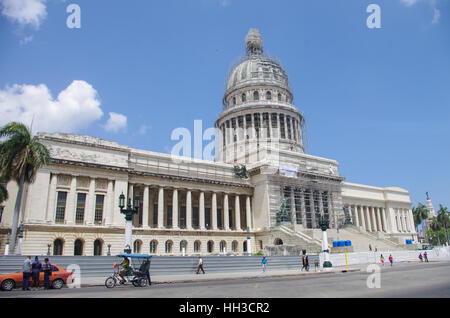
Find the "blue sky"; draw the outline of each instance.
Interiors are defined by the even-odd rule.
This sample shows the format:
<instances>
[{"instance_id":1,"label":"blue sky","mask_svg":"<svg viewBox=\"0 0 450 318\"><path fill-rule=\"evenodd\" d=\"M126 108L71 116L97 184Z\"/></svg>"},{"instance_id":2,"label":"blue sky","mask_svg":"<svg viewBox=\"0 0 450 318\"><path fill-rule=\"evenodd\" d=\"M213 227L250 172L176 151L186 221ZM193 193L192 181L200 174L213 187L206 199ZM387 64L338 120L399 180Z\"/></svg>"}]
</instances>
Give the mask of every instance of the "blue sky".
<instances>
[{"instance_id":1,"label":"blue sky","mask_svg":"<svg viewBox=\"0 0 450 318\"><path fill-rule=\"evenodd\" d=\"M278 57L287 70L294 95L294 103L306 117L308 150L310 154L338 160L341 172L347 181L383 187L396 186L409 190L414 205L425 202L425 191L429 192L437 209L439 203L450 207L450 127L450 0L319 0L315 1L223 0L108 1L100 0L0 0L0 124L13 120L33 121L34 130L70 132L95 136L137 148L167 153L177 142L170 140L171 131L179 126L193 130L194 120L202 119L204 129L212 127L221 110L224 81L230 64L245 53L244 38L250 28L258 28L264 40L265 51ZM368 29L366 7L372 3L378 4L381 9L381 29ZM73 2L81 7L81 29L67 28L67 8Z\"/></svg>"}]
</instances>

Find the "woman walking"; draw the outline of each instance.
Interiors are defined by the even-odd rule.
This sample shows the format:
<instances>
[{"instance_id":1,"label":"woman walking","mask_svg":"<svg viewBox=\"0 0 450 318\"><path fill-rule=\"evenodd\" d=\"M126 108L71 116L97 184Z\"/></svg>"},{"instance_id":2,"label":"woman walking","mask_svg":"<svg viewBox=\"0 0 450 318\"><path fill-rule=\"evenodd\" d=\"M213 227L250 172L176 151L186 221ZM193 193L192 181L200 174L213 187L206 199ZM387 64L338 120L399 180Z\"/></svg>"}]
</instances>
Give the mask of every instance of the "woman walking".
<instances>
[{"instance_id":1,"label":"woman walking","mask_svg":"<svg viewBox=\"0 0 450 318\"><path fill-rule=\"evenodd\" d=\"M384 258L382 254L381 253L380 260L384 267L385 264L384 261Z\"/></svg>"}]
</instances>

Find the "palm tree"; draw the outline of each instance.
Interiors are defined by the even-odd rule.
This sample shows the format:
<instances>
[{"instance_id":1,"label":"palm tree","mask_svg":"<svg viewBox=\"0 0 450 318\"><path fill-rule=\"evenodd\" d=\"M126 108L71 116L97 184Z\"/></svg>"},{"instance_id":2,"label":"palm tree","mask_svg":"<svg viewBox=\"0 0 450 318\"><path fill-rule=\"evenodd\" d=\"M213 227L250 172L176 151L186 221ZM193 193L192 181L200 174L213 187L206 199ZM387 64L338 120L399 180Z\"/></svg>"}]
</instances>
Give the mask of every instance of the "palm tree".
<instances>
[{"instance_id":1,"label":"palm tree","mask_svg":"<svg viewBox=\"0 0 450 318\"><path fill-rule=\"evenodd\" d=\"M418 226L422 221L423 220L428 218L428 211L425 206L421 203L419 203L417 208L414 208L413 206L413 213L415 226Z\"/></svg>"},{"instance_id":2,"label":"palm tree","mask_svg":"<svg viewBox=\"0 0 450 318\"><path fill-rule=\"evenodd\" d=\"M6 186L7 182L6 178L0 175L0 204L7 200L8 198L8 194Z\"/></svg>"},{"instance_id":3,"label":"palm tree","mask_svg":"<svg viewBox=\"0 0 450 318\"><path fill-rule=\"evenodd\" d=\"M7 180L12 179L16 181L19 187L15 204L11 234L10 251L14 251L21 206L22 197L25 184L33 183L38 169L44 165L50 163L51 159L48 149L42 144L38 142L36 136L33 137L30 130L24 124L16 122L11 122L0 128L0 139L4 139L0 144L0 175L3 175Z\"/></svg>"}]
</instances>

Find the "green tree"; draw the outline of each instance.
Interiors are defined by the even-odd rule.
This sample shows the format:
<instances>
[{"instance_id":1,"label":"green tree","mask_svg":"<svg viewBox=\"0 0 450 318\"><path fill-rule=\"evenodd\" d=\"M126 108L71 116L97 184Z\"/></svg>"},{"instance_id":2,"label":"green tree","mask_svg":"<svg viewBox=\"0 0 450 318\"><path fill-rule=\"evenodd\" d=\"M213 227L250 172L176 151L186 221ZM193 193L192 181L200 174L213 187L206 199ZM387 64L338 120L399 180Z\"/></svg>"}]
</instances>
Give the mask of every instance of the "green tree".
<instances>
[{"instance_id":1,"label":"green tree","mask_svg":"<svg viewBox=\"0 0 450 318\"><path fill-rule=\"evenodd\" d=\"M0 143L0 175L2 175L8 180L15 180L18 185L18 191L15 204L13 218L11 233L10 251L14 252L19 219L20 214L22 197L25 184L33 183L38 169L44 165L48 164L51 160L49 152L47 148L37 140L36 136L32 137L31 129L27 128L24 124L16 122L11 122L0 128L0 140L3 139Z\"/></svg>"},{"instance_id":2,"label":"green tree","mask_svg":"<svg viewBox=\"0 0 450 318\"><path fill-rule=\"evenodd\" d=\"M0 204L7 200L8 198L8 194L6 186L7 182L6 178L0 175Z\"/></svg>"},{"instance_id":3,"label":"green tree","mask_svg":"<svg viewBox=\"0 0 450 318\"><path fill-rule=\"evenodd\" d=\"M425 206L421 203L419 203L417 208L414 208L413 206L413 214L415 226L418 226L422 221L423 220L428 218L428 211Z\"/></svg>"}]
</instances>

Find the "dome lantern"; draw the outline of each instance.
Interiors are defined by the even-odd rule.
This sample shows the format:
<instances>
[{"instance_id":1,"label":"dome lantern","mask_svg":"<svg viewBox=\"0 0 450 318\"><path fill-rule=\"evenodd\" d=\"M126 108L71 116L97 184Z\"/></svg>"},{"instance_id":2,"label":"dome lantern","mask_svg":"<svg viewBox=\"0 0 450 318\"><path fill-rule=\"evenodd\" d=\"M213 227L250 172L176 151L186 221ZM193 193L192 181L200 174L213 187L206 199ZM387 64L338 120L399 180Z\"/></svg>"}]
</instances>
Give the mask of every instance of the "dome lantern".
<instances>
[{"instance_id":1,"label":"dome lantern","mask_svg":"<svg viewBox=\"0 0 450 318\"><path fill-rule=\"evenodd\" d=\"M263 53L263 41L262 37L257 29L250 29L245 39L247 56L260 55Z\"/></svg>"}]
</instances>

